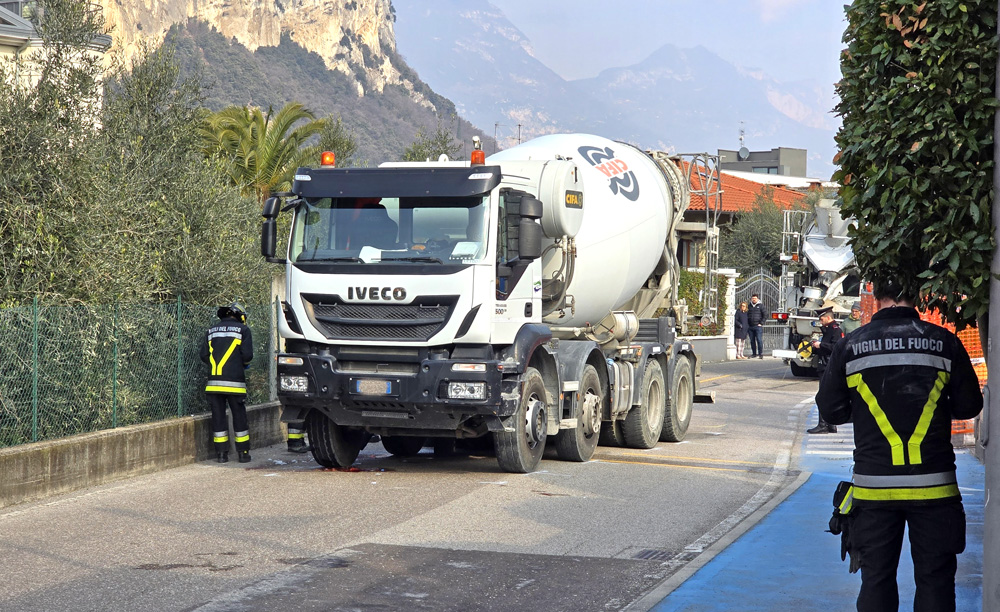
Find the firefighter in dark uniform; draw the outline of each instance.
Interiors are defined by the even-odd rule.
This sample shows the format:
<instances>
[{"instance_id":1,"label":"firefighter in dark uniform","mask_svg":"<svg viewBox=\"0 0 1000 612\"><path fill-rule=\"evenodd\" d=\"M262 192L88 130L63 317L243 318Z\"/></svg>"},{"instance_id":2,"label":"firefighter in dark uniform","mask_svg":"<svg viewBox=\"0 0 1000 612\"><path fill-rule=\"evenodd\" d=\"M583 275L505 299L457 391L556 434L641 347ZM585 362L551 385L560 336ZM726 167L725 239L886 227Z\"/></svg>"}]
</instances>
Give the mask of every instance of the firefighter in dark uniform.
<instances>
[{"instance_id":1,"label":"firefighter in dark uniform","mask_svg":"<svg viewBox=\"0 0 1000 612\"><path fill-rule=\"evenodd\" d=\"M813 354L816 356L817 370L820 379L822 379L831 355L836 345L846 335L833 316L831 306L817 310L819 321L822 327L822 337L820 341L812 341ZM826 422L820 414L819 423L806 431L811 434L836 433L837 429L836 425Z\"/></svg>"},{"instance_id":2,"label":"firefighter in dark uniform","mask_svg":"<svg viewBox=\"0 0 1000 612\"><path fill-rule=\"evenodd\" d=\"M897 568L904 530L908 526L916 585L915 612L954 612L957 555L965 549L965 516L955 472L955 456L950 437L952 419L969 419L980 413L984 401L968 353L955 335L944 328L920 320L912 297L895 278L876 283L874 294L880 308L868 324L851 333L836 346L816 397L821 416L830 423L838 424L853 420L855 437L853 492L849 547L853 559L857 554L863 581L856 605L860 612L898 610Z\"/></svg>"},{"instance_id":3,"label":"firefighter in dark uniform","mask_svg":"<svg viewBox=\"0 0 1000 612\"><path fill-rule=\"evenodd\" d=\"M212 413L213 440L219 463L228 462L229 441L228 432L227 405L232 414L235 443L239 462L243 463L251 461L250 453L249 429L245 403L246 393L245 370L252 360L253 348L251 329L246 325L246 312L240 304L234 303L219 308L217 312L220 321L208 329L200 354L201 358L210 368L205 390Z\"/></svg>"}]
</instances>

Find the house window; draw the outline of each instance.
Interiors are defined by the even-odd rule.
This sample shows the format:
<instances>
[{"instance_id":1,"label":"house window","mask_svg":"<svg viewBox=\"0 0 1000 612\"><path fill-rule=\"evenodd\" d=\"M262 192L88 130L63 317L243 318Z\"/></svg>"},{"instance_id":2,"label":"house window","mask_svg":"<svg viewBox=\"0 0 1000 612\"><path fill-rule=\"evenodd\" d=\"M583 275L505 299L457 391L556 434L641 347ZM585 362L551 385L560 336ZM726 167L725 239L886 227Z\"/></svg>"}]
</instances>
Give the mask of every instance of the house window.
<instances>
[{"instance_id":1,"label":"house window","mask_svg":"<svg viewBox=\"0 0 1000 612\"><path fill-rule=\"evenodd\" d=\"M778 167L753 167L752 171L755 173L772 174L778 174Z\"/></svg>"}]
</instances>

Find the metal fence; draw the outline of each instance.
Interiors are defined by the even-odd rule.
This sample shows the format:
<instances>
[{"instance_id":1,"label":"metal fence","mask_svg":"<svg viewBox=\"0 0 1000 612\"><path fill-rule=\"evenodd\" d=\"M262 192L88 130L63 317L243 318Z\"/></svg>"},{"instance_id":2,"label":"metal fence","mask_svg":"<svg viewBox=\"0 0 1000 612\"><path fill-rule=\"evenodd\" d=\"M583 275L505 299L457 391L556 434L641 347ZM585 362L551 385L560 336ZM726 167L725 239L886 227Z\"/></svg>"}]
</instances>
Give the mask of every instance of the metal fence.
<instances>
[{"instance_id":1,"label":"metal fence","mask_svg":"<svg viewBox=\"0 0 1000 612\"><path fill-rule=\"evenodd\" d=\"M216 319L216 307L184 304L178 299L177 304L84 306L38 306L0 308L0 447L149 422L201 412L207 409L203 392L207 371L198 354L206 330ZM261 403L275 398L270 370L274 345L272 320L273 306L248 306L248 321L254 338L254 358L247 373L249 403Z\"/></svg>"},{"instance_id":2,"label":"metal fence","mask_svg":"<svg viewBox=\"0 0 1000 612\"><path fill-rule=\"evenodd\" d=\"M744 275L741 283L735 287L735 308L743 301L749 303L752 295L757 294L764 308L765 312L769 314L778 311L780 306L780 287L779 280L771 276L763 268L753 273ZM764 325L763 342L765 351L787 348L787 323L781 321L767 320Z\"/></svg>"}]
</instances>

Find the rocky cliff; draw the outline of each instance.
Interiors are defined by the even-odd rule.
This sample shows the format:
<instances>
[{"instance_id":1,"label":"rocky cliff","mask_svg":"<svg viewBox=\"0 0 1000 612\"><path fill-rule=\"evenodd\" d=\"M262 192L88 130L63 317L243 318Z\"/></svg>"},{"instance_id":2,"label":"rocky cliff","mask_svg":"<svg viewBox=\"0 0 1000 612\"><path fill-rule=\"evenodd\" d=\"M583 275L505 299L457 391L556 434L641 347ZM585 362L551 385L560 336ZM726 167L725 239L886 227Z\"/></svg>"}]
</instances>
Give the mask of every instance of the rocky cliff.
<instances>
[{"instance_id":1,"label":"rocky cliff","mask_svg":"<svg viewBox=\"0 0 1000 612\"><path fill-rule=\"evenodd\" d=\"M408 72L395 52L394 13L390 0L101 0L107 24L112 27L115 46L129 59L144 41L158 46L171 25L192 19L206 22L226 37L254 51L258 48L278 46L283 32L301 46L320 55L328 68L342 73L352 79L360 97L373 92L381 93L386 85L402 85L419 104L431 108L430 102L414 91L413 83L403 75Z\"/></svg>"}]
</instances>

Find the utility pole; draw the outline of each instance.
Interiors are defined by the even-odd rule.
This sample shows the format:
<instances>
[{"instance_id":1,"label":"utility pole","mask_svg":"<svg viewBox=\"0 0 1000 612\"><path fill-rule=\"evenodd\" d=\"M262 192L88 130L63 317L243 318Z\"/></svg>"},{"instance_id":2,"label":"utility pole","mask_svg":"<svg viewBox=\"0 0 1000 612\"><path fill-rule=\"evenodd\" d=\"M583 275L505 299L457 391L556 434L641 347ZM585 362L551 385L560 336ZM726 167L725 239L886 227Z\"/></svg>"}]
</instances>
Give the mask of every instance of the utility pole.
<instances>
[{"instance_id":1,"label":"utility pole","mask_svg":"<svg viewBox=\"0 0 1000 612\"><path fill-rule=\"evenodd\" d=\"M1000 610L1000 502L992 494L993 490L1000 493L1000 414L992 414L1000 411L1000 360L991 355L994 339L1000 348L1000 281L996 278L1000 270L1000 249L995 249L991 264L990 303L986 333L980 333L980 337L986 337L986 344L983 348L987 361L988 379L983 412L980 418L980 429L977 444L982 446L985 469L985 494L983 554L982 603L983 612ZM994 197L992 205L992 216L994 237L1000 245L1000 166L995 163L993 176L994 186ZM1000 160L1000 110L995 114L994 137L994 160ZM995 67L997 75L997 87L1000 87L1000 56ZM992 386L998 392L989 392L989 385L995 381L999 384ZM995 89L995 95L1000 96L1000 89Z\"/></svg>"}]
</instances>

